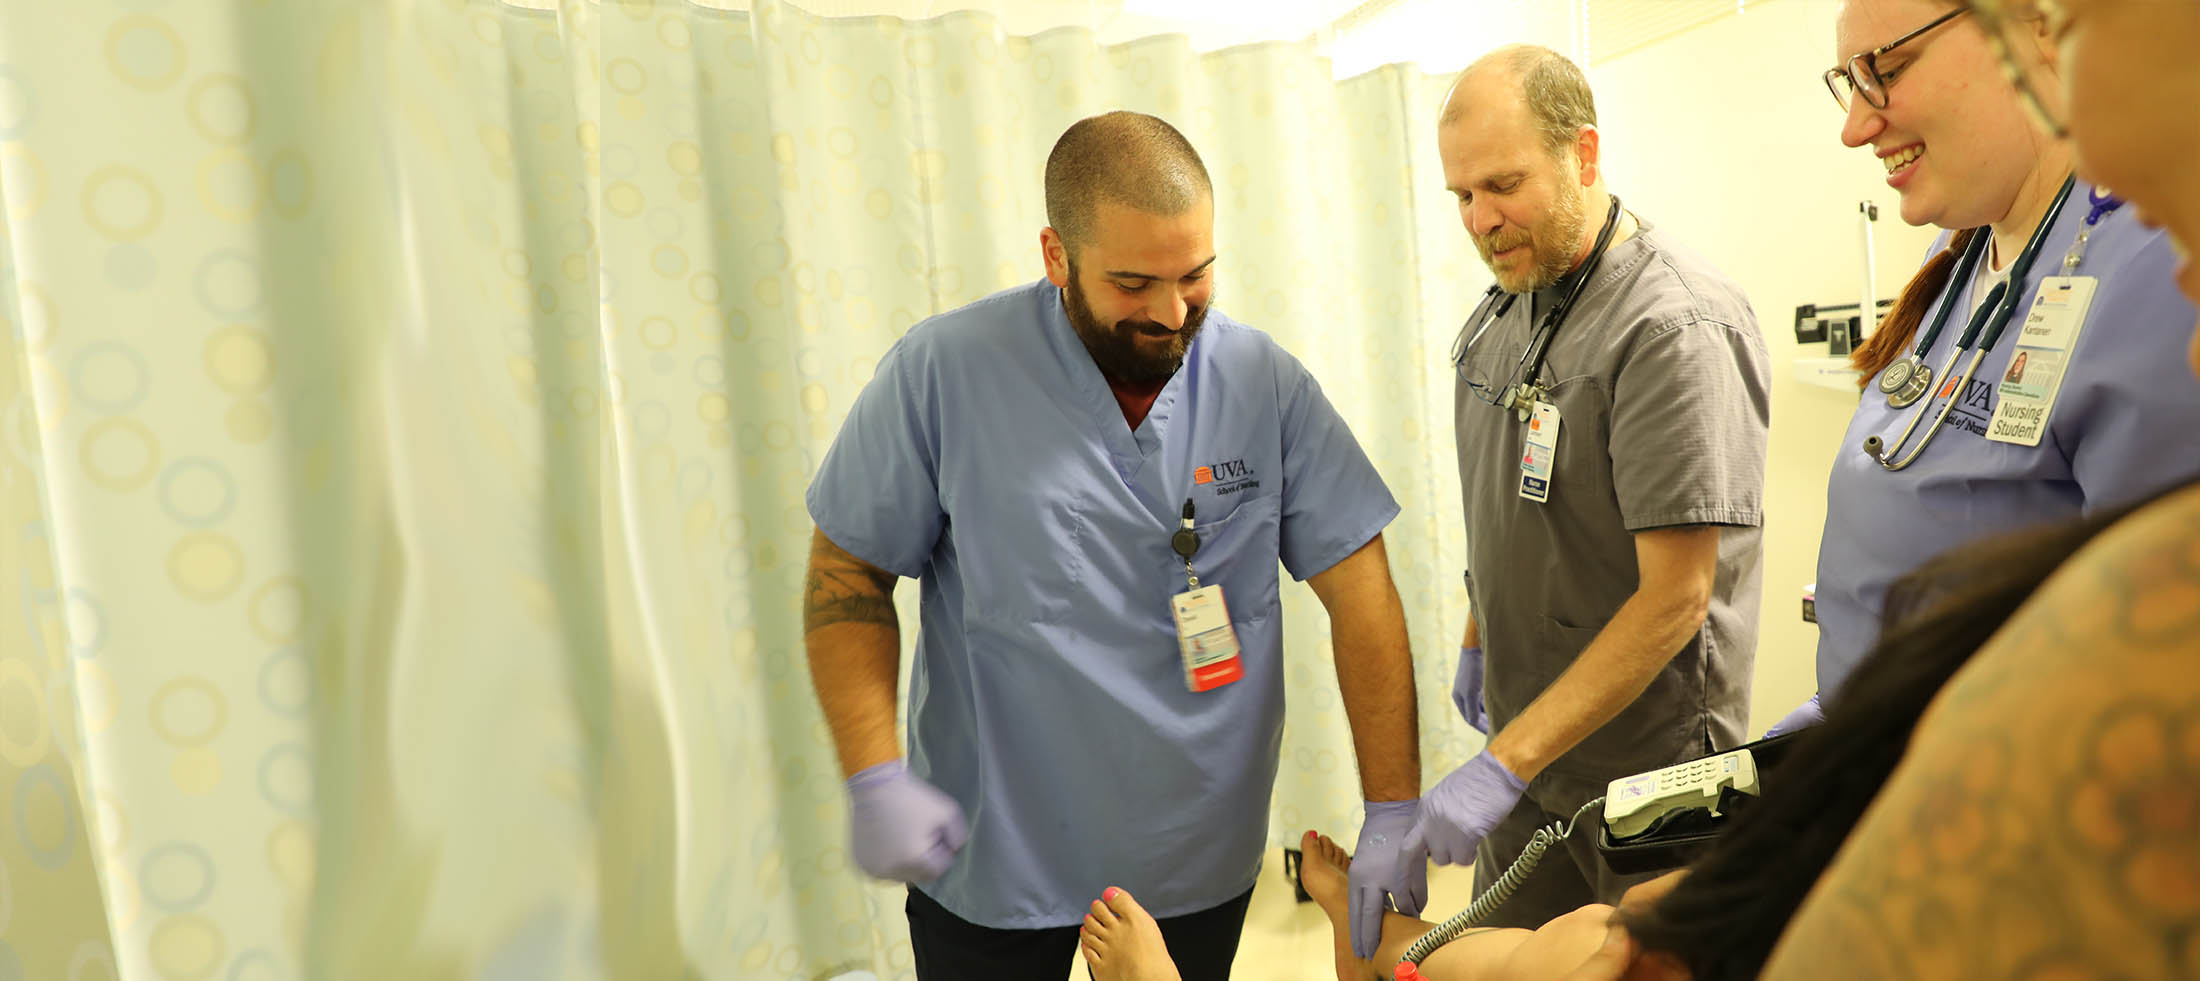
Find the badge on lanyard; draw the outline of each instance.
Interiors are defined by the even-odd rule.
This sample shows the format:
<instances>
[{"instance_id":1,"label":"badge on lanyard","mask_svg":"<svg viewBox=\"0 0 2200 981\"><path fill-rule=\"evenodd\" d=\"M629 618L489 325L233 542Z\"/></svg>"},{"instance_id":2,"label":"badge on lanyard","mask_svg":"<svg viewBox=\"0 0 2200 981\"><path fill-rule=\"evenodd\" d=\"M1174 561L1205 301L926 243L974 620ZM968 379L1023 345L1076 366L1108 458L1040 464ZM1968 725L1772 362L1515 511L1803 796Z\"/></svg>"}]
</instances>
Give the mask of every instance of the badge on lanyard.
<instances>
[{"instance_id":1,"label":"badge on lanyard","mask_svg":"<svg viewBox=\"0 0 2200 981\"><path fill-rule=\"evenodd\" d=\"M1558 439L1561 420L1559 409L1553 403L1539 400L1534 402L1527 424L1527 432L1521 462L1520 497L1541 503L1547 502L1554 477L1556 443Z\"/></svg>"},{"instance_id":2,"label":"badge on lanyard","mask_svg":"<svg viewBox=\"0 0 2200 981\"><path fill-rule=\"evenodd\" d=\"M2024 446L2038 446L2043 436L2097 286L2096 278L2088 276L2060 276L2044 278L2019 334L2017 347L1998 386L1998 402L1987 432L1988 440Z\"/></svg>"},{"instance_id":3,"label":"badge on lanyard","mask_svg":"<svg viewBox=\"0 0 2200 981\"><path fill-rule=\"evenodd\" d=\"M1188 689L1196 693L1218 688L1244 677L1239 646L1220 585L1200 586L1191 562L1201 543L1194 528L1192 500L1186 499L1180 529L1171 536L1171 549L1184 559L1188 590L1173 596L1172 605Z\"/></svg>"}]
</instances>

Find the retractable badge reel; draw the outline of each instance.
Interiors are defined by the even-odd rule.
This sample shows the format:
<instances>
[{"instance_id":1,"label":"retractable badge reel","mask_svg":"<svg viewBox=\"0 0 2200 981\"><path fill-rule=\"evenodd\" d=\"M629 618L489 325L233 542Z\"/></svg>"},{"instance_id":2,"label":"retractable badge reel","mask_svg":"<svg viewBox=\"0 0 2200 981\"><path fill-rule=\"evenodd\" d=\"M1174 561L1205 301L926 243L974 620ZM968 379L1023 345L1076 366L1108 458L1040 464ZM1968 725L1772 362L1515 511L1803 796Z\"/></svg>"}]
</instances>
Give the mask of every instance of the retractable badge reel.
<instances>
[{"instance_id":1,"label":"retractable badge reel","mask_svg":"<svg viewBox=\"0 0 2200 981\"><path fill-rule=\"evenodd\" d=\"M1170 538L1171 549L1184 560L1187 590L1174 596L1172 606L1188 688L1194 693L1212 690L1243 678L1243 664L1237 639L1227 611L1222 588L1218 585L1201 586L1192 562L1202 543L1195 527L1193 502L1188 497L1184 505L1180 527Z\"/></svg>"}]
</instances>

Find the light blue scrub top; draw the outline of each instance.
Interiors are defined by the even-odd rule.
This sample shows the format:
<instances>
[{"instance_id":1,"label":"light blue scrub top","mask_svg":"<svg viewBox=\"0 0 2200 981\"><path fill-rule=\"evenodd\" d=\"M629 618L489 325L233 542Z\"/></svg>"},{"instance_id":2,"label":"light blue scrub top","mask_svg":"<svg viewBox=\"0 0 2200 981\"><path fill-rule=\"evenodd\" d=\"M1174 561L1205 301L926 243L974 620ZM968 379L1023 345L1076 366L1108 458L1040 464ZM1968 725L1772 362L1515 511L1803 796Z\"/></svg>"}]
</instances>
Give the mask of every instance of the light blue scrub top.
<instances>
[{"instance_id":1,"label":"light blue scrub top","mask_svg":"<svg viewBox=\"0 0 2200 981\"><path fill-rule=\"evenodd\" d=\"M1872 433L1891 446L1914 410L1892 410L1872 379L1839 447L1831 478L1815 593L1820 632L1816 666L1820 691L1831 698L1878 638L1887 590L1900 577L1943 551L2001 533L2115 508L2200 476L2200 393L2187 354L2197 314L2173 283L2175 259L2165 233L2138 225L2128 205L2101 219L2077 273L2100 281L2040 445L2031 447L1989 441L1984 435L2017 344L2017 337L2042 278L2063 274L2062 261L2088 215L2086 183L2077 184L2025 282L2010 326L1984 360L1933 443L1909 468L1887 473L1860 448ZM1927 361L1937 372L1969 320L1973 283L1950 283L1962 295ZM1912 449L1933 421L1928 417L1912 436Z\"/></svg>"},{"instance_id":2,"label":"light blue scrub top","mask_svg":"<svg viewBox=\"0 0 2200 981\"><path fill-rule=\"evenodd\" d=\"M910 767L960 802L970 835L943 879L919 887L962 919L1001 929L1074 925L1106 886L1122 885L1159 917L1216 907L1251 888L1262 856L1284 712L1278 560L1299 580L1324 571L1375 537L1400 508L1307 369L1265 335L1215 311L1135 433L1066 318L1056 289L1043 280L921 322L892 348L855 404L808 491L809 511L828 540L879 568L921 580L921 625L909 693ZM1200 584L1221 584L1244 656L1243 680L1201 694L1188 692L1169 599L1187 587L1184 565L1168 545L1187 496L1195 500Z\"/></svg>"}]
</instances>

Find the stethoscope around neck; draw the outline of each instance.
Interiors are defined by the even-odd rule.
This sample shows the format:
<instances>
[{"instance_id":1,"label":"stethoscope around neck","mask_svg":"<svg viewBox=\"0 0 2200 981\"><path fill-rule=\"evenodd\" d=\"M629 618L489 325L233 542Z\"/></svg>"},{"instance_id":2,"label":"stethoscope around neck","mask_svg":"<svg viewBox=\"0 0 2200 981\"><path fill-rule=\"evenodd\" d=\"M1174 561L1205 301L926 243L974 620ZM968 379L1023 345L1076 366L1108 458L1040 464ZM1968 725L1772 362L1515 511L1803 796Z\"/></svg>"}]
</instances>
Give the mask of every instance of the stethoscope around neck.
<instances>
[{"instance_id":1,"label":"stethoscope around neck","mask_svg":"<svg viewBox=\"0 0 2200 981\"><path fill-rule=\"evenodd\" d=\"M1617 195L1612 195L1605 221L1594 241L1589 255L1553 306L1549 308L1523 353L1513 382L1495 399L1476 394L1481 400L1515 412L1520 421L1526 421L1537 403L1549 393L1537 382L1553 338L1598 266L1619 225L1623 207ZM1492 284L1486 292L1481 307L1486 311L1477 329L1470 332L1463 329L1453 359L1455 365L1463 366L1467 355L1490 326L1508 311L1518 294L1504 293L1500 286ZM1476 383L1468 382L1471 388L1481 388Z\"/></svg>"},{"instance_id":2,"label":"stethoscope around neck","mask_svg":"<svg viewBox=\"0 0 2200 981\"><path fill-rule=\"evenodd\" d=\"M1967 348L1972 353L1959 382L1920 404L1891 448L1876 434L1864 438L1862 450L1886 471L1900 471L1915 462L1935 438L1957 401L1968 388L1978 367L2000 337L2021 301L2023 285L2074 184L2074 176L2066 179L2042 219L2011 268L2008 280L1996 285L1976 311L1936 375L1945 379ZM1924 356L1937 338L1991 238L1990 230L1982 230L1972 239L1931 326L1914 353L1888 367L1878 385L1893 408L1906 408L1932 389L1936 374L1924 362ZM1891 458L1907 444L1920 421L1937 399L1942 404L1938 415L1920 442L1898 461Z\"/></svg>"}]
</instances>

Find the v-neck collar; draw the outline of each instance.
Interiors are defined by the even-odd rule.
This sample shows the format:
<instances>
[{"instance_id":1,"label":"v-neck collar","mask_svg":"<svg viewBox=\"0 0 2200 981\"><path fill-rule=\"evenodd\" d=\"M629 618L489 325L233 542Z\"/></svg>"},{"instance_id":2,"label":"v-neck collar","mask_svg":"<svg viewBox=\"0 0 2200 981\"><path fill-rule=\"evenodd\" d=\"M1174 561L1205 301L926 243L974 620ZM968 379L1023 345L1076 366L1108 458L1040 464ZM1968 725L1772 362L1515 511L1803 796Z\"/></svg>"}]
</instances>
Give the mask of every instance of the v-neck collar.
<instances>
[{"instance_id":1,"label":"v-neck collar","mask_svg":"<svg viewBox=\"0 0 2200 981\"><path fill-rule=\"evenodd\" d=\"M1099 368L1069 322L1065 308L1066 297L1060 288L1040 291L1047 309L1044 320L1050 341L1069 378L1075 399L1083 404L1086 414L1110 454L1111 464L1126 486L1133 486L1147 461L1159 453L1200 340L1196 337L1186 353L1185 362L1165 384L1142 423L1134 430L1128 426L1120 407Z\"/></svg>"}]
</instances>

